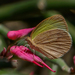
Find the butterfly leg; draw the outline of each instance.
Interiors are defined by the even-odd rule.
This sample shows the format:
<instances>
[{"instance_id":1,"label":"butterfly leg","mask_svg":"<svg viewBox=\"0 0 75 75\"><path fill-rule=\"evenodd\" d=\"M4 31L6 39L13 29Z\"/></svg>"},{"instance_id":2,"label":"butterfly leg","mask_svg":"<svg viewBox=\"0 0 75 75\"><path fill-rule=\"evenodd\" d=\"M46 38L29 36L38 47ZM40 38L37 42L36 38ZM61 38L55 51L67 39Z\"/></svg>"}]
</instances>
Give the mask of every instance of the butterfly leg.
<instances>
[{"instance_id":1,"label":"butterfly leg","mask_svg":"<svg viewBox=\"0 0 75 75\"><path fill-rule=\"evenodd\" d=\"M35 57L34 58L36 51L33 49L33 60Z\"/></svg>"}]
</instances>

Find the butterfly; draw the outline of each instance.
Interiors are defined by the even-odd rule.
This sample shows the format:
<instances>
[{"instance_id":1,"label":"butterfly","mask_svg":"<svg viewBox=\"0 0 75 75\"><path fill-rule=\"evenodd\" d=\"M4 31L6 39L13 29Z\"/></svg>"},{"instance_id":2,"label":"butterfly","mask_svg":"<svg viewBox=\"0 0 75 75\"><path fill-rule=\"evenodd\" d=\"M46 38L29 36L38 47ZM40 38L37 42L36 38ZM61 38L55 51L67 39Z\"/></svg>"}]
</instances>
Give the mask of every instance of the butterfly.
<instances>
[{"instance_id":1,"label":"butterfly","mask_svg":"<svg viewBox=\"0 0 75 75\"><path fill-rule=\"evenodd\" d=\"M56 15L52 16L44 20L38 24L32 32L30 36L31 37L27 37L26 40L30 46L32 50L33 49L39 52L40 52L46 56L47 57L51 59L55 59L60 57L64 55L64 54L68 52L71 47L72 41L71 37L68 31L68 27L66 22L63 16L59 15Z\"/></svg>"}]
</instances>

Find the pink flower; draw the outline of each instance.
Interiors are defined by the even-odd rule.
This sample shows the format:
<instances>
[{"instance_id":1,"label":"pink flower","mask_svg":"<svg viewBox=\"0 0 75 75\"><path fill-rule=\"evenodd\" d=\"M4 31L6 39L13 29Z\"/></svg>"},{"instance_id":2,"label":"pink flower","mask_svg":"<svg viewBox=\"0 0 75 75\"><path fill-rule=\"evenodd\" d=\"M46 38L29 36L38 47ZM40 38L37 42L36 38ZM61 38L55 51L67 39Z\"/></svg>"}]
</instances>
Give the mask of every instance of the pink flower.
<instances>
[{"instance_id":1,"label":"pink flower","mask_svg":"<svg viewBox=\"0 0 75 75\"><path fill-rule=\"evenodd\" d=\"M53 71L47 64L44 63L42 60L42 59L32 53L27 47L24 47L24 46L13 46L10 48L10 51L13 54L24 60L26 60L33 63L41 67L43 67L42 65L43 65L48 68L48 69L51 70L52 72L55 72L55 71ZM41 65L41 64L43 64Z\"/></svg>"},{"instance_id":2,"label":"pink flower","mask_svg":"<svg viewBox=\"0 0 75 75\"><path fill-rule=\"evenodd\" d=\"M35 27L31 28L23 29L15 31L10 31L7 33L7 37L12 40L15 40L21 37L25 36L32 31Z\"/></svg>"},{"instance_id":3,"label":"pink flower","mask_svg":"<svg viewBox=\"0 0 75 75\"><path fill-rule=\"evenodd\" d=\"M5 46L3 50L0 54L0 56L1 58L6 57L7 59L11 59L13 56L10 52L6 53L6 49Z\"/></svg>"},{"instance_id":4,"label":"pink flower","mask_svg":"<svg viewBox=\"0 0 75 75\"><path fill-rule=\"evenodd\" d=\"M3 59L1 61L5 63L7 63L12 62L10 67L15 68L17 67L17 60L13 59L10 59L14 56L9 52L8 53L6 49L5 46L3 50L0 54L0 59ZM5 67L0 67L1 68L5 68L10 66L3 66ZM0 63L0 65L1 65L1 64Z\"/></svg>"},{"instance_id":5,"label":"pink flower","mask_svg":"<svg viewBox=\"0 0 75 75\"><path fill-rule=\"evenodd\" d=\"M28 75L34 75L34 71L33 71Z\"/></svg>"},{"instance_id":6,"label":"pink flower","mask_svg":"<svg viewBox=\"0 0 75 75\"><path fill-rule=\"evenodd\" d=\"M75 56L73 57L74 65L75 67Z\"/></svg>"},{"instance_id":7,"label":"pink flower","mask_svg":"<svg viewBox=\"0 0 75 75\"><path fill-rule=\"evenodd\" d=\"M73 58L74 63L74 67L71 67L70 69L71 73L75 74L75 55Z\"/></svg>"}]
</instances>

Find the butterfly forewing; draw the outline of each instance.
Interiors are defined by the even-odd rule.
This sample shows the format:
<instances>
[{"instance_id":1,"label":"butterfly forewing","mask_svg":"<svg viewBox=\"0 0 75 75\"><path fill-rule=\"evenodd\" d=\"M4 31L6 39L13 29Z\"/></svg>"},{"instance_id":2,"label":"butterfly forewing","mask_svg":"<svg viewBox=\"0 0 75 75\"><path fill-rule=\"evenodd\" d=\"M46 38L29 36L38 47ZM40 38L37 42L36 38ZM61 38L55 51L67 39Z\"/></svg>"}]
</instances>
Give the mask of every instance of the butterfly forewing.
<instances>
[{"instance_id":1,"label":"butterfly forewing","mask_svg":"<svg viewBox=\"0 0 75 75\"><path fill-rule=\"evenodd\" d=\"M48 18L39 23L36 27L33 31L32 30L31 37L32 41L38 34L48 30L60 28L58 29L64 29L62 30L68 31L67 23L66 22L64 18L60 15L55 15L53 16Z\"/></svg>"},{"instance_id":2,"label":"butterfly forewing","mask_svg":"<svg viewBox=\"0 0 75 75\"><path fill-rule=\"evenodd\" d=\"M40 52L49 58L52 59L60 57L67 52L68 52L69 48L70 50L71 44L71 37L68 32L60 29L52 29L54 30L49 30L39 34L32 40L30 40L30 42L29 39L32 39L30 38L27 40L28 42L29 40L29 43L30 45L31 48L36 50Z\"/></svg>"}]
</instances>

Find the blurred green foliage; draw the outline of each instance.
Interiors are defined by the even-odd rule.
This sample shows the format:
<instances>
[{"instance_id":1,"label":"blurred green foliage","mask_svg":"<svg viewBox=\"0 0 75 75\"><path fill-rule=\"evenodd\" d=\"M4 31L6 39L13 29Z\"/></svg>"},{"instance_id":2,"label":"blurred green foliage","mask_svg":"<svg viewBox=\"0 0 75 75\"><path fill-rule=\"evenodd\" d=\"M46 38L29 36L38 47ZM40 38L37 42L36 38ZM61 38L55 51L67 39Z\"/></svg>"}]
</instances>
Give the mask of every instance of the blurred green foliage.
<instances>
[{"instance_id":1,"label":"blurred green foliage","mask_svg":"<svg viewBox=\"0 0 75 75\"><path fill-rule=\"evenodd\" d=\"M0 53L2 51L4 47L7 48L7 46L4 38L1 34L0 36Z\"/></svg>"}]
</instances>

